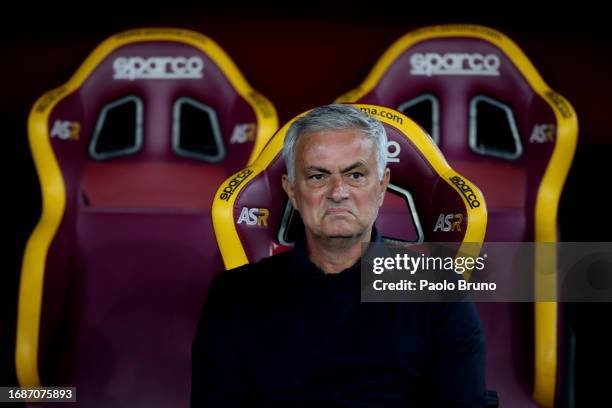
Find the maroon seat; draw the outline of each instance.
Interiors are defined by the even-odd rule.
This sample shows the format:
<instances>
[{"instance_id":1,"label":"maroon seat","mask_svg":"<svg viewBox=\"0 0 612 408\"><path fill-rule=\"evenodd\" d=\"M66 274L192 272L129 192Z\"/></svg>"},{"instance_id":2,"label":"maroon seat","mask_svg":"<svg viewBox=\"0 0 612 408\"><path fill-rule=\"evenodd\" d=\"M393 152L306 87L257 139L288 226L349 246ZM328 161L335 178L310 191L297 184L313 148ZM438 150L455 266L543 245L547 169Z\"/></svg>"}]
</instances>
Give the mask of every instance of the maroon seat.
<instances>
[{"instance_id":1,"label":"maroon seat","mask_svg":"<svg viewBox=\"0 0 612 408\"><path fill-rule=\"evenodd\" d=\"M224 268L213 233L210 211L216 187L228 176L254 159L277 128L276 109L250 86L223 50L209 38L194 32L176 29L141 29L116 34L97 47L68 82L42 96L33 107L28 122L29 140L43 194L43 214L28 242L23 261L19 299L16 357L17 375L22 386L77 386L77 401L83 406L189 406L191 368L191 345L200 311L213 273Z\"/></svg>"},{"instance_id":2,"label":"maroon seat","mask_svg":"<svg viewBox=\"0 0 612 408\"><path fill-rule=\"evenodd\" d=\"M373 105L355 105L383 122L388 136L388 166L391 171L390 185L376 223L383 238L411 242L463 242L482 243L487 221L486 205L479 190L461 175L449 167L442 155L423 130L414 122L395 110ZM219 189L213 203L213 220L215 232L226 268L233 268L290 248L292 244L292 227L298 225L299 215L294 212L281 185L281 177L286 171L281 152L286 132L296 117L277 132L255 162L227 179ZM460 220L457 228L434 228L441 216L452 215L454 220ZM473 195L463 194L457 183L463 183L472 190Z\"/></svg>"},{"instance_id":3,"label":"maroon seat","mask_svg":"<svg viewBox=\"0 0 612 408\"><path fill-rule=\"evenodd\" d=\"M339 98L339 102L372 103L396 108L415 120L428 131L451 165L481 188L487 200L489 216L486 238L487 242L557 242L557 210L562 188L573 157L577 136L577 117L570 104L561 96L546 85L534 67L518 46L500 32L484 27L467 25L430 26L411 32L397 40L385 53L362 84ZM487 385L499 392L502 406L528 407L537 404L552 406L556 395L561 391L561 344L558 332L562 330L561 317L556 303L480 304L479 309L485 328L488 352Z\"/></svg>"}]
</instances>

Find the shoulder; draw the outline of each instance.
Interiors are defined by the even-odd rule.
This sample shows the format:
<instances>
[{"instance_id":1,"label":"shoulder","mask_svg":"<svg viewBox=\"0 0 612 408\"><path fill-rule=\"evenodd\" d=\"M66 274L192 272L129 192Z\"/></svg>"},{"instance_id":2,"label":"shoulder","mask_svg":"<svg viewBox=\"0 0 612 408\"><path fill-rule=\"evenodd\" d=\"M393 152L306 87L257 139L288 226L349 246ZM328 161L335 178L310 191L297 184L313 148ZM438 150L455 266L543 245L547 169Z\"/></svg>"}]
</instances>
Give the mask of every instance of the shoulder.
<instances>
[{"instance_id":1,"label":"shoulder","mask_svg":"<svg viewBox=\"0 0 612 408\"><path fill-rule=\"evenodd\" d=\"M250 292L257 290L262 290L268 287L280 285L288 281L292 277L291 268L293 257L293 251L286 251L286 252L262 259L254 263L246 264L236 268L220 272L214 276L211 286L211 290L222 291L242 292L246 290Z\"/></svg>"}]
</instances>

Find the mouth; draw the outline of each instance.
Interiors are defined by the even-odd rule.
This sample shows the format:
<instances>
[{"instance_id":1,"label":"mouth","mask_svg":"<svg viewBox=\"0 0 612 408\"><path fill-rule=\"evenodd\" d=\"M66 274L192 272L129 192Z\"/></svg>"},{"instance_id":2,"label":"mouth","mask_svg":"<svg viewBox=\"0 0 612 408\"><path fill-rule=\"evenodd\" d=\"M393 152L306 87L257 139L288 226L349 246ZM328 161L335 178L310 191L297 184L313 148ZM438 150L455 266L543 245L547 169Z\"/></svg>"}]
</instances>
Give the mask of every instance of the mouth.
<instances>
[{"instance_id":1,"label":"mouth","mask_svg":"<svg viewBox=\"0 0 612 408\"><path fill-rule=\"evenodd\" d=\"M325 210L325 215L347 215L352 214L352 213L351 209L344 207L332 207Z\"/></svg>"}]
</instances>

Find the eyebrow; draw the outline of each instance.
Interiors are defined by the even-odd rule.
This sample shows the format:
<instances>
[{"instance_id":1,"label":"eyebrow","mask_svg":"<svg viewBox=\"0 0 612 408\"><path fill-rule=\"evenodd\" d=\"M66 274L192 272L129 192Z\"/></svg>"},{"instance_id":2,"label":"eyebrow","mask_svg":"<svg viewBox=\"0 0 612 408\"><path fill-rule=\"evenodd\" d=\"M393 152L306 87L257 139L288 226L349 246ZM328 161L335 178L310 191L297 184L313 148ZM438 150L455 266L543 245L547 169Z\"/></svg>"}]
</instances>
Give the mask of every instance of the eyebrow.
<instances>
[{"instance_id":1,"label":"eyebrow","mask_svg":"<svg viewBox=\"0 0 612 408\"><path fill-rule=\"evenodd\" d=\"M367 167L367 166L364 162L360 161L359 161L343 169L341 169L341 173L345 173L360 167Z\"/></svg>"},{"instance_id":2,"label":"eyebrow","mask_svg":"<svg viewBox=\"0 0 612 408\"><path fill-rule=\"evenodd\" d=\"M365 163L361 161L360 161L347 166L347 167L340 170L341 173L345 173L350 171L356 169L356 168L367 167ZM331 174L331 171L325 168L320 167L316 166L308 166L304 168L305 173L307 171L317 171L326 174Z\"/></svg>"},{"instance_id":3,"label":"eyebrow","mask_svg":"<svg viewBox=\"0 0 612 408\"><path fill-rule=\"evenodd\" d=\"M327 174L331 174L331 172L327 169L321 167L315 166L308 166L303 169L305 171L303 172L311 171L315 171Z\"/></svg>"}]
</instances>

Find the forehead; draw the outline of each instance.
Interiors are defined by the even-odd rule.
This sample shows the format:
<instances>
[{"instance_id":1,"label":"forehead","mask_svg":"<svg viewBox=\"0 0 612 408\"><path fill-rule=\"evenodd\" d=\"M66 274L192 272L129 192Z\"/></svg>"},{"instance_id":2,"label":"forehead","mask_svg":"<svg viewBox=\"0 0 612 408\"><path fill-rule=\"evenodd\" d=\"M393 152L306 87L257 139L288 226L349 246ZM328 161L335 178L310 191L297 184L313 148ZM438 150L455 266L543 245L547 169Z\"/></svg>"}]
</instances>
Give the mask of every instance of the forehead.
<instances>
[{"instance_id":1,"label":"forehead","mask_svg":"<svg viewBox=\"0 0 612 408\"><path fill-rule=\"evenodd\" d=\"M341 164L347 162L353 163L357 161L363 161L368 164L375 159L375 147L372 139L365 136L362 130L356 128L354 129L330 130L319 131L302 134L297 143L296 150L296 160L305 165L312 165L312 162Z\"/></svg>"}]
</instances>

